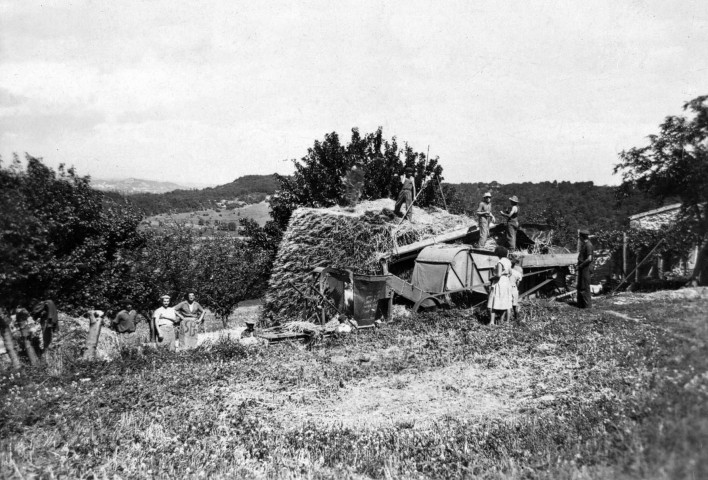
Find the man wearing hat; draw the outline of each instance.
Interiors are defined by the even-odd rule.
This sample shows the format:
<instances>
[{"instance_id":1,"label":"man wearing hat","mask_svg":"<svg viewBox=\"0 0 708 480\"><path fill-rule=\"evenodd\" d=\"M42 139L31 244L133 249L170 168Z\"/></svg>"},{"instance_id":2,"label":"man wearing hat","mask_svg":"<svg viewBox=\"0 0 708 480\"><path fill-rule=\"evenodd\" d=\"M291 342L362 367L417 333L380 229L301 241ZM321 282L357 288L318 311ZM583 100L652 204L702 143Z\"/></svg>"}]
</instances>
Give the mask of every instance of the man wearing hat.
<instances>
[{"instance_id":1,"label":"man wearing hat","mask_svg":"<svg viewBox=\"0 0 708 480\"><path fill-rule=\"evenodd\" d=\"M512 205L508 212L500 212L503 216L507 218L507 241L509 250L516 250L516 237L519 226L518 217L518 197L515 195L509 198L512 204Z\"/></svg>"},{"instance_id":2,"label":"man wearing hat","mask_svg":"<svg viewBox=\"0 0 708 480\"><path fill-rule=\"evenodd\" d=\"M154 311L153 317L157 331L158 341L164 341L166 346L171 350L175 349L177 345L177 326L181 319L173 307L169 306L171 297L168 295L162 295L160 298L163 305Z\"/></svg>"},{"instance_id":3,"label":"man wearing hat","mask_svg":"<svg viewBox=\"0 0 708 480\"><path fill-rule=\"evenodd\" d=\"M480 235L478 245L479 249L485 246L489 233L489 225L490 221L497 223L492 213L491 198L491 192L486 192L483 196L483 201L480 203L476 214L478 218L478 223Z\"/></svg>"},{"instance_id":4,"label":"man wearing hat","mask_svg":"<svg viewBox=\"0 0 708 480\"><path fill-rule=\"evenodd\" d=\"M411 222L413 217L412 206L413 200L415 197L415 184L412 176L413 174L413 169L409 167L406 167L405 172L405 178L394 209L394 214L401 216L400 210L404 202L406 206L406 218Z\"/></svg>"},{"instance_id":5,"label":"man wearing hat","mask_svg":"<svg viewBox=\"0 0 708 480\"><path fill-rule=\"evenodd\" d=\"M579 251L577 267L577 303L579 308L591 308L591 292L590 288L591 278L591 273L594 257L594 248L589 239L590 234L589 229L579 229L578 233L581 243Z\"/></svg>"}]
</instances>

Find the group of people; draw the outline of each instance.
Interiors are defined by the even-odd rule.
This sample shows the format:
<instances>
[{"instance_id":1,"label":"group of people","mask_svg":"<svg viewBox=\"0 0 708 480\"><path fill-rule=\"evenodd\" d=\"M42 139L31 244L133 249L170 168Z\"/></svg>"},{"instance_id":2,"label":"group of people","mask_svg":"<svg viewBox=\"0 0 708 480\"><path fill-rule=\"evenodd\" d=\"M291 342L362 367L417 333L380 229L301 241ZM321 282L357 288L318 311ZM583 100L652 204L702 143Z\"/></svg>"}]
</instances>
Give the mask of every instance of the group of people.
<instances>
[{"instance_id":1,"label":"group of people","mask_svg":"<svg viewBox=\"0 0 708 480\"><path fill-rule=\"evenodd\" d=\"M490 315L490 324L495 326L497 318L502 322L510 319L512 312L515 322L519 317L519 285L523 276L523 270L520 264L520 258L517 253L510 252L505 247L497 246L494 253L499 258L491 278L491 286L487 304ZM594 248L590 240L590 231L584 228L578 231L580 246L576 265L577 283L577 306L584 309L592 306L592 296L590 287L592 270L594 259Z\"/></svg>"},{"instance_id":2,"label":"group of people","mask_svg":"<svg viewBox=\"0 0 708 480\"><path fill-rule=\"evenodd\" d=\"M523 276L523 271L520 265L519 257L515 254L510 254L506 248L498 245L495 249L495 255L500 258L494 269L491 279L492 284L488 298L487 306L490 314L490 325L497 325L497 317L500 322L509 321L512 314L515 322L519 322L519 285Z\"/></svg>"},{"instance_id":3,"label":"group of people","mask_svg":"<svg viewBox=\"0 0 708 480\"><path fill-rule=\"evenodd\" d=\"M496 219L492 213L491 192L487 192L483 195L483 199L480 203L476 213L478 220L478 224L480 235L477 247L481 248L485 247L489 234L490 223L496 223ZM516 250L516 242L517 232L519 228L519 222L518 218L519 214L519 198L515 195L509 198L511 205L506 212L503 211L499 213L506 218L506 227L507 233L506 237L508 249L512 251Z\"/></svg>"},{"instance_id":4,"label":"group of people","mask_svg":"<svg viewBox=\"0 0 708 480\"><path fill-rule=\"evenodd\" d=\"M161 306L156 309L150 319L148 319L150 330L150 341L163 342L169 346L179 346L179 325L189 318L200 324L204 322L205 310L196 300L195 292L189 292L186 296L185 300L174 306L170 306L171 298L168 294L160 297ZM122 300L121 309L111 321L111 327L120 334L128 334L136 331L137 313L130 300Z\"/></svg>"}]
</instances>

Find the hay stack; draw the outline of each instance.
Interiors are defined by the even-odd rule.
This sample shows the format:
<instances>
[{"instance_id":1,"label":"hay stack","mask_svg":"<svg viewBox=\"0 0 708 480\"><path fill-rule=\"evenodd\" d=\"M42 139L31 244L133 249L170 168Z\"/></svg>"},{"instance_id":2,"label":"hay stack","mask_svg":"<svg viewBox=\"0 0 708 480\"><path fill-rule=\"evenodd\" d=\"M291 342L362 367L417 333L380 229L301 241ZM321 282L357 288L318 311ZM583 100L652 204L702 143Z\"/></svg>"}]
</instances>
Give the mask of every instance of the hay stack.
<instances>
[{"instance_id":1,"label":"hay stack","mask_svg":"<svg viewBox=\"0 0 708 480\"><path fill-rule=\"evenodd\" d=\"M469 217L453 215L438 209L425 210L414 208L414 223L405 221L398 227L399 218L392 219L384 213L394 208L395 202L389 198L361 203L352 211L338 207L325 209L299 208L294 212L280 245L274 264L264 307L267 316L278 319L303 317L307 308L307 301L289 284L293 281L304 293L310 280L310 274L315 267L348 268L363 274L380 274L381 268L378 259L381 254L390 251L395 245L402 246L431 237L452 229L467 227L477 224Z\"/></svg>"}]
</instances>

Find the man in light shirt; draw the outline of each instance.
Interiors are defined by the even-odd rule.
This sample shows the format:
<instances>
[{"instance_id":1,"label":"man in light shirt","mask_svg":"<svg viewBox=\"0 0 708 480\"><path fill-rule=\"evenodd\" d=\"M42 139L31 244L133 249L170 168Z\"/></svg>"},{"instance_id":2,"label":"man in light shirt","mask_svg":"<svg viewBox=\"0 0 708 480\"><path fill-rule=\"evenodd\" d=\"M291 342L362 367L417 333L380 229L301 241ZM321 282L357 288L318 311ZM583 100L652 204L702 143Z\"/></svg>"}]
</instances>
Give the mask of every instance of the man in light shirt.
<instances>
[{"instance_id":1,"label":"man in light shirt","mask_svg":"<svg viewBox=\"0 0 708 480\"><path fill-rule=\"evenodd\" d=\"M490 223L495 223L496 221L492 212L491 199L491 192L486 192L483 196L483 200L479 205L476 214L478 218L478 224L480 235L478 243L478 248L485 248L486 243L489 235L489 231Z\"/></svg>"},{"instance_id":2,"label":"man in light shirt","mask_svg":"<svg viewBox=\"0 0 708 480\"><path fill-rule=\"evenodd\" d=\"M169 306L171 297L168 295L161 296L162 306L155 310L153 317L155 325L157 330L158 340L164 343L170 350L174 350L178 346L177 327L181 320L174 308Z\"/></svg>"}]
</instances>

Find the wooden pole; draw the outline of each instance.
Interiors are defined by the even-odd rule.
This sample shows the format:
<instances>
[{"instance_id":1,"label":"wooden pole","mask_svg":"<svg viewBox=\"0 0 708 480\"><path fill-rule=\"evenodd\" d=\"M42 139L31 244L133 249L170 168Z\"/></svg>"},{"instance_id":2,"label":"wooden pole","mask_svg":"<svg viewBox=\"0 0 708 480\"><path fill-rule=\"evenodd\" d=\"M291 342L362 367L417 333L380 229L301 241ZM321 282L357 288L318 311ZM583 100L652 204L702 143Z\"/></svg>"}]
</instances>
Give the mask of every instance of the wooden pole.
<instances>
[{"instance_id":1,"label":"wooden pole","mask_svg":"<svg viewBox=\"0 0 708 480\"><path fill-rule=\"evenodd\" d=\"M436 179L438 183L439 187L439 188L443 202L444 208L446 210L448 210L447 203L446 205L446 200L444 194L441 183L439 179Z\"/></svg>"},{"instance_id":2,"label":"wooden pole","mask_svg":"<svg viewBox=\"0 0 708 480\"><path fill-rule=\"evenodd\" d=\"M88 312L89 324L89 329L86 341L86 351L84 352L83 359L88 360L93 360L95 357L98 343L102 327L102 312L94 310Z\"/></svg>"},{"instance_id":3,"label":"wooden pole","mask_svg":"<svg viewBox=\"0 0 708 480\"><path fill-rule=\"evenodd\" d=\"M11 320L10 316L6 313L6 311L3 307L0 311L0 334L2 334L3 341L9 358L14 369L19 370L21 367L19 357L15 348L14 339L12 335L10 324Z\"/></svg>"},{"instance_id":4,"label":"wooden pole","mask_svg":"<svg viewBox=\"0 0 708 480\"><path fill-rule=\"evenodd\" d=\"M628 246L628 242L627 233L623 231L623 248L622 253L623 257L623 268L622 272L623 274L623 278L627 278L627 260Z\"/></svg>"},{"instance_id":5,"label":"wooden pole","mask_svg":"<svg viewBox=\"0 0 708 480\"><path fill-rule=\"evenodd\" d=\"M619 288L619 287L625 283L626 279L634 273L637 272L640 266L645 263L645 261L651 257L654 252L664 241L662 238L645 257L642 261L638 263L633 272L632 272L619 283L612 292L613 295Z\"/></svg>"}]
</instances>

